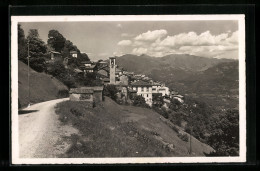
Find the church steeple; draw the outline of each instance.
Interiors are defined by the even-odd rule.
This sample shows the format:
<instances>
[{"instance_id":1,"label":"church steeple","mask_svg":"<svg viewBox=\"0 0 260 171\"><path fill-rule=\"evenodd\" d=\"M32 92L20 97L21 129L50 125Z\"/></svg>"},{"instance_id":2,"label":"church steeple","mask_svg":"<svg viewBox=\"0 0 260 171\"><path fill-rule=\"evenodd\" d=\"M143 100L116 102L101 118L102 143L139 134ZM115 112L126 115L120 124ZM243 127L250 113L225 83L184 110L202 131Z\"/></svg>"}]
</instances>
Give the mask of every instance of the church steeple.
<instances>
[{"instance_id":1,"label":"church steeple","mask_svg":"<svg viewBox=\"0 0 260 171\"><path fill-rule=\"evenodd\" d=\"M110 62L110 84L115 84L116 82L116 77L115 79L116 75L115 77L116 69L116 65L115 61L116 63L115 57L111 57L109 58Z\"/></svg>"}]
</instances>

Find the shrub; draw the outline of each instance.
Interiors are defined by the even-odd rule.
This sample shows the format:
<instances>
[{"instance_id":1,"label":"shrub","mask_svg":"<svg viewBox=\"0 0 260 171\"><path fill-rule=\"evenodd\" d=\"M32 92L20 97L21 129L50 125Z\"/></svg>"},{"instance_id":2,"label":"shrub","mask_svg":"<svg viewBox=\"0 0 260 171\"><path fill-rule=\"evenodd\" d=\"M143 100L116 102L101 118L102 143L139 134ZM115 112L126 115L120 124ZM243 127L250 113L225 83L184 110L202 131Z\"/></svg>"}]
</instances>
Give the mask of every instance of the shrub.
<instances>
[{"instance_id":1,"label":"shrub","mask_svg":"<svg viewBox=\"0 0 260 171\"><path fill-rule=\"evenodd\" d=\"M148 109L149 106L146 102L144 97L140 96L135 96L133 100L133 105L136 106L143 107L147 107Z\"/></svg>"},{"instance_id":2,"label":"shrub","mask_svg":"<svg viewBox=\"0 0 260 171\"><path fill-rule=\"evenodd\" d=\"M84 116L84 114L83 114L78 110L75 108L71 108L70 111L73 115L78 116Z\"/></svg>"},{"instance_id":3,"label":"shrub","mask_svg":"<svg viewBox=\"0 0 260 171\"><path fill-rule=\"evenodd\" d=\"M117 96L118 90L115 85L106 85L104 88L103 94L105 95L103 96L108 96L109 97L113 100L116 101L117 100Z\"/></svg>"},{"instance_id":4,"label":"shrub","mask_svg":"<svg viewBox=\"0 0 260 171\"><path fill-rule=\"evenodd\" d=\"M172 129L177 133L179 133L179 129L175 126L172 126Z\"/></svg>"},{"instance_id":5,"label":"shrub","mask_svg":"<svg viewBox=\"0 0 260 171\"><path fill-rule=\"evenodd\" d=\"M69 91L64 89L65 90L59 90L58 93L58 98L64 98L69 97Z\"/></svg>"},{"instance_id":6,"label":"shrub","mask_svg":"<svg viewBox=\"0 0 260 171\"><path fill-rule=\"evenodd\" d=\"M188 142L189 138L187 134L180 134L179 132L178 136L179 138L186 142Z\"/></svg>"}]
</instances>

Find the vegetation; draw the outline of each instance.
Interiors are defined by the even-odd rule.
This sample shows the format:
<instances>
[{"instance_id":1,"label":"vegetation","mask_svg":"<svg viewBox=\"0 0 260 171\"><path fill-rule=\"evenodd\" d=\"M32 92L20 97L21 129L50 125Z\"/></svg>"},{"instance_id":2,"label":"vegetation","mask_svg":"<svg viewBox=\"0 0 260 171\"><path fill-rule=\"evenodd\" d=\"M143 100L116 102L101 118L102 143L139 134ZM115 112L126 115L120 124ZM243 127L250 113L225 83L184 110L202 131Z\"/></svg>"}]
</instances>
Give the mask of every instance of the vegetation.
<instances>
[{"instance_id":1,"label":"vegetation","mask_svg":"<svg viewBox=\"0 0 260 171\"><path fill-rule=\"evenodd\" d=\"M210 153L210 156L238 156L239 154L239 114L238 110L229 110L224 114L219 116L219 119L216 124L213 132L210 136L208 141L211 146L216 149L216 152L214 152Z\"/></svg>"},{"instance_id":2,"label":"vegetation","mask_svg":"<svg viewBox=\"0 0 260 171\"><path fill-rule=\"evenodd\" d=\"M61 82L57 79L47 74L37 72L32 69L30 69L30 102L33 103L37 103L41 102L55 99L59 98L68 97L68 88ZM19 100L21 108L22 108L28 105L29 101L28 96L28 80L27 82L28 74L28 66L21 61L18 61L18 94Z\"/></svg>"},{"instance_id":3,"label":"vegetation","mask_svg":"<svg viewBox=\"0 0 260 171\"><path fill-rule=\"evenodd\" d=\"M149 108L149 106L146 102L144 97L138 95L134 97L133 100L133 104L134 106L143 107Z\"/></svg>"},{"instance_id":4,"label":"vegetation","mask_svg":"<svg viewBox=\"0 0 260 171\"><path fill-rule=\"evenodd\" d=\"M87 108L85 102L79 102L67 101L57 104L56 112L63 123L71 125L79 130L79 134L74 134L70 136L64 137L64 141L69 141L70 147L66 153L62 157L68 158L83 157L156 157L188 156L189 143L179 138L177 134L165 123L159 119L159 114L150 109L131 106L120 106L108 97L104 97L107 99L93 108ZM204 153L208 153L213 150L208 146L198 141L193 140L194 153L198 156L204 156Z\"/></svg>"},{"instance_id":5,"label":"vegetation","mask_svg":"<svg viewBox=\"0 0 260 171\"><path fill-rule=\"evenodd\" d=\"M111 85L109 84L105 86L104 85L104 89L103 92L104 96L110 97L112 100L117 101L117 96L118 90L115 85Z\"/></svg>"}]
</instances>

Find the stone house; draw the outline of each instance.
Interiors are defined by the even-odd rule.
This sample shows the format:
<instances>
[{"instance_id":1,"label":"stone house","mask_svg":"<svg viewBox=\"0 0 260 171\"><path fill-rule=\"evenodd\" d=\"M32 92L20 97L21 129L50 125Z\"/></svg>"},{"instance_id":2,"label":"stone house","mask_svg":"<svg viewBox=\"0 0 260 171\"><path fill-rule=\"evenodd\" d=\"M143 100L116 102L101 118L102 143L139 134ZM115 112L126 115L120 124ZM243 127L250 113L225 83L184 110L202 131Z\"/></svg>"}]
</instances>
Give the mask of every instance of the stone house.
<instances>
[{"instance_id":1,"label":"stone house","mask_svg":"<svg viewBox=\"0 0 260 171\"><path fill-rule=\"evenodd\" d=\"M98 103L102 101L103 100L102 95L103 97L103 86L95 86L91 87L85 87L75 88L71 88L69 92L70 96L69 96L71 101L84 101L88 102L89 106L92 106L93 108L93 105Z\"/></svg>"}]
</instances>

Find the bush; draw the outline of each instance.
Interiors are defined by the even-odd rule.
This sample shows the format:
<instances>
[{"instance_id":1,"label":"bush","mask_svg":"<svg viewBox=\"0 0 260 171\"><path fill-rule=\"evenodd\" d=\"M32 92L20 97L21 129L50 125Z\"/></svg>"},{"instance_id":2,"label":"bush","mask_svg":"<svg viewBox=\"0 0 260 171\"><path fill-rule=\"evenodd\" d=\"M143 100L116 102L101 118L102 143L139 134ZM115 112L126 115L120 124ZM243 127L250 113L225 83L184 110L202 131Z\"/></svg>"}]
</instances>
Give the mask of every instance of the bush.
<instances>
[{"instance_id":1,"label":"bush","mask_svg":"<svg viewBox=\"0 0 260 171\"><path fill-rule=\"evenodd\" d=\"M104 88L103 94L105 95L103 96L107 96L111 98L112 100L117 101L117 96L118 90L115 85L106 85Z\"/></svg>"},{"instance_id":2,"label":"bush","mask_svg":"<svg viewBox=\"0 0 260 171\"><path fill-rule=\"evenodd\" d=\"M71 108L70 111L73 115L78 116L84 116L84 114L81 114L83 113L75 108Z\"/></svg>"},{"instance_id":3,"label":"bush","mask_svg":"<svg viewBox=\"0 0 260 171\"><path fill-rule=\"evenodd\" d=\"M186 142L188 142L189 138L187 134L180 134L179 132L178 136L179 138Z\"/></svg>"},{"instance_id":4,"label":"bush","mask_svg":"<svg viewBox=\"0 0 260 171\"><path fill-rule=\"evenodd\" d=\"M69 97L69 91L64 89L65 90L59 90L58 93L58 98L64 98Z\"/></svg>"},{"instance_id":5,"label":"bush","mask_svg":"<svg viewBox=\"0 0 260 171\"><path fill-rule=\"evenodd\" d=\"M144 97L137 95L139 96L135 96L133 100L133 104L134 106L145 107L149 108L149 106L146 102Z\"/></svg>"}]
</instances>

